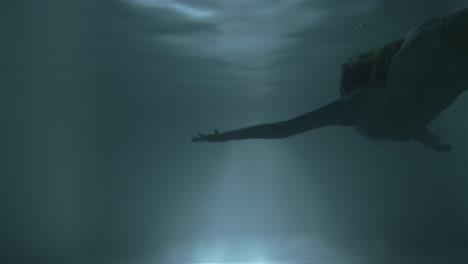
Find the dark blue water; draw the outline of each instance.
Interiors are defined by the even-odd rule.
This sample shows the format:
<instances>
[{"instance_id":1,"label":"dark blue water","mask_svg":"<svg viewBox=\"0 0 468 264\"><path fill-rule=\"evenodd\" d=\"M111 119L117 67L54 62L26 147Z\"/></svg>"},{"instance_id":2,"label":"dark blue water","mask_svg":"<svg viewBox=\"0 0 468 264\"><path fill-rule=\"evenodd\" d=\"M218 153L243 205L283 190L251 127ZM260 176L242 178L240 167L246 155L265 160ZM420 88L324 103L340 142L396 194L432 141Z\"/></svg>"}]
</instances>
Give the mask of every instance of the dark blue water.
<instances>
[{"instance_id":1,"label":"dark blue water","mask_svg":"<svg viewBox=\"0 0 468 264\"><path fill-rule=\"evenodd\" d=\"M339 99L340 67L352 54L377 47L390 40L403 36L413 27L433 17L448 15L467 5L465 1L419 1L371 0L349 1L301 0L290 1L198 0L117 0L113 1L1 0L0 5L0 121L0 263L305 263L426 263L467 264L468 240L468 137L468 97L464 94L431 124L430 129L453 146L453 152L441 154L413 142L371 142L349 127L327 127L282 140L251 140L221 143L192 143L189 139L198 132L211 133L216 127L221 132L258 123L285 120Z\"/></svg>"}]
</instances>

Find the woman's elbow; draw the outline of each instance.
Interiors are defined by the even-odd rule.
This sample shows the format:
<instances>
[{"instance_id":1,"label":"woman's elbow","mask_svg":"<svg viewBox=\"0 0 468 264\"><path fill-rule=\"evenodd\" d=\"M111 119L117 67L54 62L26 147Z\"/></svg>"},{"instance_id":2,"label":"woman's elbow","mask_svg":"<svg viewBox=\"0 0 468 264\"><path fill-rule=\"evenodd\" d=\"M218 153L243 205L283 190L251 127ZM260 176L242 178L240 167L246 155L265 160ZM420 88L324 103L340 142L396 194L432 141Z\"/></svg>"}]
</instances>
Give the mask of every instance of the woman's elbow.
<instances>
[{"instance_id":1,"label":"woman's elbow","mask_svg":"<svg viewBox=\"0 0 468 264\"><path fill-rule=\"evenodd\" d=\"M302 129L300 129L294 125L291 121L284 121L275 124L275 128L271 131L274 131L272 135L272 138L278 139L282 139L290 137L301 133L304 132Z\"/></svg>"},{"instance_id":2,"label":"woman's elbow","mask_svg":"<svg viewBox=\"0 0 468 264\"><path fill-rule=\"evenodd\" d=\"M294 135L289 126L289 125L288 121L281 121L283 122L279 122L272 124L269 125L267 130L263 133L262 134L266 137L264 138L275 139L281 139L289 137L293 135Z\"/></svg>"}]
</instances>

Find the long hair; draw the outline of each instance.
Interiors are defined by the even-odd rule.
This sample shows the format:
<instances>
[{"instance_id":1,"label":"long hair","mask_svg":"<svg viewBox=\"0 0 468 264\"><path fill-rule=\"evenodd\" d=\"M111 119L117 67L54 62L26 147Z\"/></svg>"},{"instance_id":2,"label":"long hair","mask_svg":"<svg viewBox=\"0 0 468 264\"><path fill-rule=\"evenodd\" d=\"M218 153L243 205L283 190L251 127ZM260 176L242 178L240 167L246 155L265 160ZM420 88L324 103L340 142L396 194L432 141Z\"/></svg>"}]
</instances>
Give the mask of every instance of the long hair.
<instances>
[{"instance_id":1,"label":"long hair","mask_svg":"<svg viewBox=\"0 0 468 264\"><path fill-rule=\"evenodd\" d=\"M388 72L392 59L401 47L404 41L403 37L398 39L394 40L387 43L375 50L369 50L355 54L343 65L342 72L342 78L340 86L341 94L344 95L348 95L360 85L367 85L370 87L381 87L385 85L387 78Z\"/></svg>"},{"instance_id":2,"label":"long hair","mask_svg":"<svg viewBox=\"0 0 468 264\"><path fill-rule=\"evenodd\" d=\"M404 42L404 38L400 38L386 44L381 47L374 53L372 57L374 65L371 76L372 76L372 82L379 84L385 84L387 79L389 68L394 56L399 50Z\"/></svg>"}]
</instances>

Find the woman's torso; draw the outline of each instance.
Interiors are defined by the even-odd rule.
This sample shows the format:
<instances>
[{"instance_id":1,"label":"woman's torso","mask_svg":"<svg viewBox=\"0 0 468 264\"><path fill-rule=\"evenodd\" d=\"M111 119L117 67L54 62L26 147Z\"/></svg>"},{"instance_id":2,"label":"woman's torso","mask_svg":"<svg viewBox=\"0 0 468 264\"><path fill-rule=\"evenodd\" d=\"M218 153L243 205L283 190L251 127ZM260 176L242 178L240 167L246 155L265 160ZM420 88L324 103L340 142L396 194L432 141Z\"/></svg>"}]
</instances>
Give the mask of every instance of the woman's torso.
<instances>
[{"instance_id":1,"label":"woman's torso","mask_svg":"<svg viewBox=\"0 0 468 264\"><path fill-rule=\"evenodd\" d=\"M376 88L368 88L362 87L362 92L358 93L360 98L353 103L353 107L356 114L356 128L363 134L373 139L394 140L410 140L416 130L423 128L447 107L453 103L456 99L468 86L468 59L454 52L441 37L441 30L443 26L444 18L434 18L417 27L409 33L403 45L391 62L387 82L384 87Z\"/></svg>"}]
</instances>

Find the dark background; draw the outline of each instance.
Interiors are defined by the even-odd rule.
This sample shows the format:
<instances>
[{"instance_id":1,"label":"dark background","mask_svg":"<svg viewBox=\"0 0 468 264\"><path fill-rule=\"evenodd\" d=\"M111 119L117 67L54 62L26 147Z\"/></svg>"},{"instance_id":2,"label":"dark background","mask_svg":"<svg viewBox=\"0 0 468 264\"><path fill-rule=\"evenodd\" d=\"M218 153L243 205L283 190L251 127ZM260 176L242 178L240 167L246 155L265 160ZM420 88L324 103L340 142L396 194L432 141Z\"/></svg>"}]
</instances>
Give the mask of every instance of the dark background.
<instances>
[{"instance_id":1,"label":"dark background","mask_svg":"<svg viewBox=\"0 0 468 264\"><path fill-rule=\"evenodd\" d=\"M353 53L376 47L403 34L431 17L446 15L468 5L466 1L330 0L255 1L239 0L123 0L108 1L0 0L0 64L0 177L1 263L85 263L250 262L261 263L323 260L344 263L374 263L384 261L403 263L465 263L468 252L468 120L468 98L465 93L431 125L431 129L453 145L454 150L444 155L414 143L374 143L348 128L329 127L282 140L252 140L219 144L193 143L188 140L197 132L222 131L256 123L283 120L323 105L337 98L340 66Z\"/></svg>"}]
</instances>

